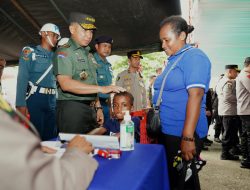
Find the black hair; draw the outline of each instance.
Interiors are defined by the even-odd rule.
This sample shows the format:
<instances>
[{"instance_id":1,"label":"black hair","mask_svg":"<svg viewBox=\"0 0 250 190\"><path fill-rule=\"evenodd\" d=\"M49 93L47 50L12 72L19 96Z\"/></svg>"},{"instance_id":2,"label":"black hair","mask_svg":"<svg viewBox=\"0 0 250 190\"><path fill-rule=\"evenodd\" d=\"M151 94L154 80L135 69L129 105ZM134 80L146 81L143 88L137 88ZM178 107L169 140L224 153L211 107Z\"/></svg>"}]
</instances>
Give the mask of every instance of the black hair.
<instances>
[{"instance_id":1,"label":"black hair","mask_svg":"<svg viewBox=\"0 0 250 190\"><path fill-rule=\"evenodd\" d=\"M248 67L250 64L250 57L246 57L244 64L244 67Z\"/></svg>"},{"instance_id":2,"label":"black hair","mask_svg":"<svg viewBox=\"0 0 250 190\"><path fill-rule=\"evenodd\" d=\"M114 98L120 96L128 97L129 101L131 105L132 106L133 106L134 100L134 98L132 94L126 91L118 93L117 92L114 96Z\"/></svg>"},{"instance_id":3,"label":"black hair","mask_svg":"<svg viewBox=\"0 0 250 190\"><path fill-rule=\"evenodd\" d=\"M194 29L194 27L190 25L188 25L185 19L184 20L181 16L177 16L176 15L168 17L161 21L160 25L160 29L164 26L168 24L171 25L173 32L175 33L179 36L181 32L185 32L186 34L186 39L188 35L188 34L192 32Z\"/></svg>"}]
</instances>

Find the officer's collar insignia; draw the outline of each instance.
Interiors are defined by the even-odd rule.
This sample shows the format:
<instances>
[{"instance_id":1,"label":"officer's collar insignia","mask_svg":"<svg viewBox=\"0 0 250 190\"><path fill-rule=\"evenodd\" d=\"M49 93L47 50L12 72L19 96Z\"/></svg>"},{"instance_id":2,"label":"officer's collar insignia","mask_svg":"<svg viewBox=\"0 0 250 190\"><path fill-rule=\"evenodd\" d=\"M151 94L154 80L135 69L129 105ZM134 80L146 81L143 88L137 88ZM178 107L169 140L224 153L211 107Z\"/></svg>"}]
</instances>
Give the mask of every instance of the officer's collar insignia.
<instances>
[{"instance_id":1,"label":"officer's collar insignia","mask_svg":"<svg viewBox=\"0 0 250 190\"><path fill-rule=\"evenodd\" d=\"M58 58L63 58L67 57L67 53L65 52L58 52L57 55Z\"/></svg>"}]
</instances>

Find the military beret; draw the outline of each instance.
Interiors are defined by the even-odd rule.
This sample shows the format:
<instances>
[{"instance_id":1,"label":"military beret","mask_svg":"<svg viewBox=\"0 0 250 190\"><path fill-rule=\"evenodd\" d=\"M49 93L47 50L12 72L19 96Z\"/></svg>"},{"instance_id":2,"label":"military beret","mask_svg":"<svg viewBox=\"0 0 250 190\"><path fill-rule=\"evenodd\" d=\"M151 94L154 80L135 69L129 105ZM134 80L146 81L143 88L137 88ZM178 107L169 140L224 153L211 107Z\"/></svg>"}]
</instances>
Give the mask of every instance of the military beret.
<instances>
[{"instance_id":1,"label":"military beret","mask_svg":"<svg viewBox=\"0 0 250 190\"><path fill-rule=\"evenodd\" d=\"M141 55L141 51L137 50L132 50L134 51L127 52L127 56L130 60L131 57L140 57L142 60L143 58Z\"/></svg>"},{"instance_id":2,"label":"military beret","mask_svg":"<svg viewBox=\"0 0 250 190\"><path fill-rule=\"evenodd\" d=\"M113 44L113 40L112 37L103 35L104 36L100 36L98 37L94 40L94 44L107 43L111 44L112 45Z\"/></svg>"},{"instance_id":3,"label":"military beret","mask_svg":"<svg viewBox=\"0 0 250 190\"><path fill-rule=\"evenodd\" d=\"M240 69L238 69L238 65L225 65L225 69L235 69L236 71L240 71Z\"/></svg>"},{"instance_id":4,"label":"military beret","mask_svg":"<svg viewBox=\"0 0 250 190\"><path fill-rule=\"evenodd\" d=\"M71 14L70 12L70 20L69 18L70 23L75 22L79 24L83 29L88 30L95 30L96 28L95 23L95 19L90 15L85 14L76 12L72 12Z\"/></svg>"}]
</instances>

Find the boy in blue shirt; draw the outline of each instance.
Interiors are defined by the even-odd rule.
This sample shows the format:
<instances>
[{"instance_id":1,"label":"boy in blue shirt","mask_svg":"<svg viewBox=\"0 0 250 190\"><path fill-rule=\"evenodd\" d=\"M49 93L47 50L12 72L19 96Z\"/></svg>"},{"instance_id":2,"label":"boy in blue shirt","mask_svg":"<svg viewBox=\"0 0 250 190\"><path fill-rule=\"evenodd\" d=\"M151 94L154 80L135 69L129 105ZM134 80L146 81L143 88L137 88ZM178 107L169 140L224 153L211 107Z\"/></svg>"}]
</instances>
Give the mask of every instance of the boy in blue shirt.
<instances>
[{"instance_id":1,"label":"boy in blue shirt","mask_svg":"<svg viewBox=\"0 0 250 190\"><path fill-rule=\"evenodd\" d=\"M87 134L96 135L102 135L102 134L119 137L120 135L120 124L122 121L124 117L125 113L124 111L128 110L130 111L130 113L133 108L134 97L133 97L131 93L124 91L126 92L121 92L114 95L113 102L113 117L105 122L104 125L91 131L91 132ZM135 132L135 138L136 142L140 142L140 119L137 117L132 117L132 121L134 122Z\"/></svg>"}]
</instances>

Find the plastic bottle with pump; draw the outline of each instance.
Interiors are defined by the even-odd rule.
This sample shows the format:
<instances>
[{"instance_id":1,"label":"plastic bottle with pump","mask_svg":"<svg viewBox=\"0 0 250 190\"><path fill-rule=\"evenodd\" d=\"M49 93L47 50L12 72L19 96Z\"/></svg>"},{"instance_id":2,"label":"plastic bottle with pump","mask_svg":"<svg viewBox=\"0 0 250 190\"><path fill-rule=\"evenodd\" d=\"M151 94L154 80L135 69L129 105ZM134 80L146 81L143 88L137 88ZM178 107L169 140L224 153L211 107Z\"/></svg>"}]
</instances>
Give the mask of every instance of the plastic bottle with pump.
<instances>
[{"instance_id":1,"label":"plastic bottle with pump","mask_svg":"<svg viewBox=\"0 0 250 190\"><path fill-rule=\"evenodd\" d=\"M129 111L125 111L125 115L123 121L121 122L120 129L120 150L123 151L129 151L134 150L134 124L129 113Z\"/></svg>"}]
</instances>

